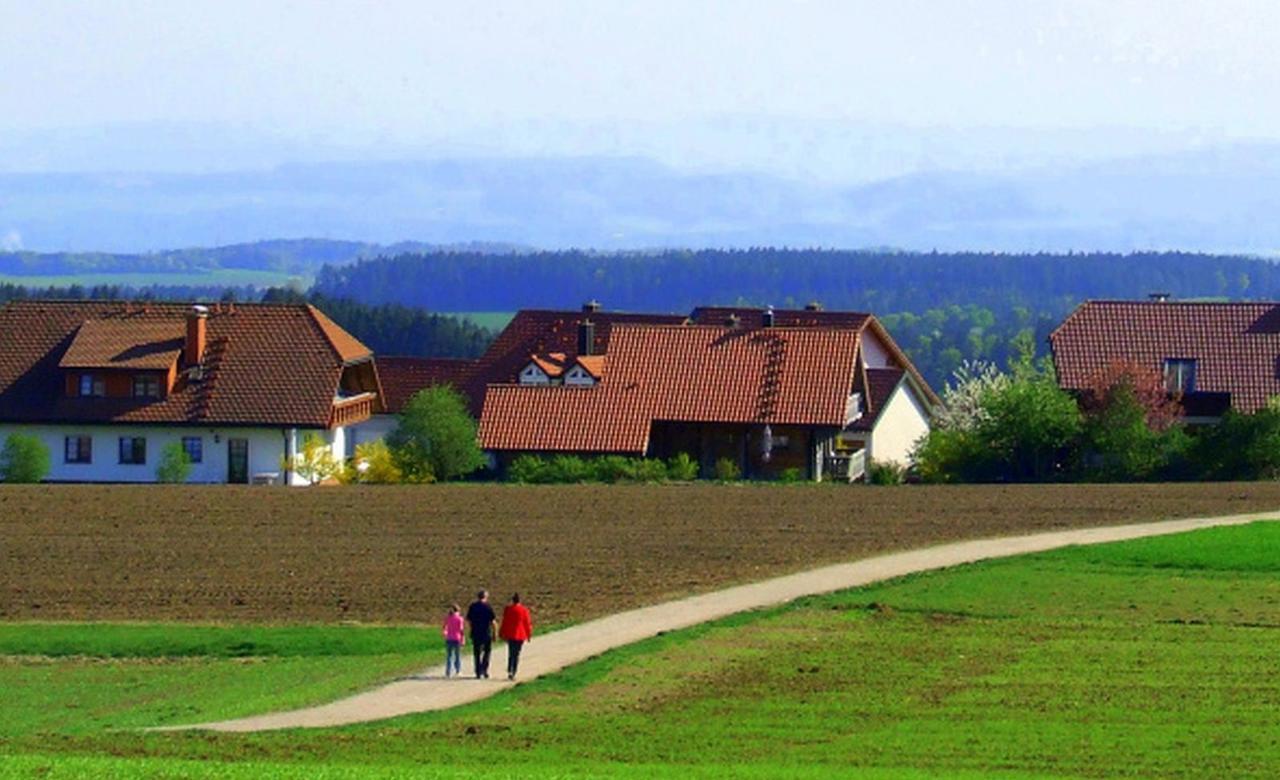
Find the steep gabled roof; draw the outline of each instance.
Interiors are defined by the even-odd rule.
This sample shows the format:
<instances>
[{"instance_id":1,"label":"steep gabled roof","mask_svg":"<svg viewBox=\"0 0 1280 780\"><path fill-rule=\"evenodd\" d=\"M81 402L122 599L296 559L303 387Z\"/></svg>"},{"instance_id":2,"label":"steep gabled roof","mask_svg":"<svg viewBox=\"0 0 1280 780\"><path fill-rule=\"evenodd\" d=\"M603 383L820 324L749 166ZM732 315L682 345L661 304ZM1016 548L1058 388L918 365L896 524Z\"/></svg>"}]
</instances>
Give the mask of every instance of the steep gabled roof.
<instances>
[{"instance_id":1,"label":"steep gabled roof","mask_svg":"<svg viewBox=\"0 0 1280 780\"><path fill-rule=\"evenodd\" d=\"M1224 303L1124 301L1090 301L1082 304L1049 336L1060 385L1069 389L1083 389L1094 374L1116 360L1131 360L1160 372L1166 359L1196 359L1196 391L1231 394L1231 407L1247 413L1264 407L1269 397L1280 394L1280 304L1272 302Z\"/></svg>"},{"instance_id":2,"label":"steep gabled roof","mask_svg":"<svg viewBox=\"0 0 1280 780\"><path fill-rule=\"evenodd\" d=\"M529 362L531 355L555 352L563 353L569 363L578 356L578 329L582 320L590 320L594 326L593 354L604 354L608 351L613 327L619 324L681 324L687 319L683 315L639 314L599 311L530 310L520 310L508 325L498 335L478 361L478 367L469 384L468 390L474 413L479 414L488 385L515 382L519 371Z\"/></svg>"},{"instance_id":3,"label":"steep gabled roof","mask_svg":"<svg viewBox=\"0 0 1280 780\"><path fill-rule=\"evenodd\" d=\"M110 340L91 339L98 357L116 350L145 349L158 334L170 334L175 323L184 323L189 304L106 301L17 301L0 308L0 422L121 422L328 427L344 364L371 357L368 349L336 325L305 304L239 304L210 306L202 380L190 382L183 376L169 395L160 400L121 398L85 399L65 397L63 360L88 322L91 334L110 334Z\"/></svg>"},{"instance_id":4,"label":"steep gabled roof","mask_svg":"<svg viewBox=\"0 0 1280 780\"><path fill-rule=\"evenodd\" d=\"M480 438L484 448L498 450L547 450L643 453L647 446L652 421L712 422L844 426L858 344L858 332L845 329L783 328L756 329L684 325L616 324L607 357L609 368L597 388L539 387L507 385L489 387L480 423Z\"/></svg>"}]
</instances>

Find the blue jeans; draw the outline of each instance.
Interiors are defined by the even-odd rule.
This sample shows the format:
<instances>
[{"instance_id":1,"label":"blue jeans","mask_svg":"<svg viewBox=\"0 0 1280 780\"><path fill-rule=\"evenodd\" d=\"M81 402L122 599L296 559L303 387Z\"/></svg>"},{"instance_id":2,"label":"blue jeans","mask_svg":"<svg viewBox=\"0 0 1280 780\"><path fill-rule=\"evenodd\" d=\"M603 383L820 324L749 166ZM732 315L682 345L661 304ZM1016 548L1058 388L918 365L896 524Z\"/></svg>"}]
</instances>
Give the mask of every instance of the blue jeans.
<instances>
[{"instance_id":1,"label":"blue jeans","mask_svg":"<svg viewBox=\"0 0 1280 780\"><path fill-rule=\"evenodd\" d=\"M445 673L447 678L451 674L460 674L461 666L461 652L460 654L461 643L456 641L446 641L446 668Z\"/></svg>"}]
</instances>

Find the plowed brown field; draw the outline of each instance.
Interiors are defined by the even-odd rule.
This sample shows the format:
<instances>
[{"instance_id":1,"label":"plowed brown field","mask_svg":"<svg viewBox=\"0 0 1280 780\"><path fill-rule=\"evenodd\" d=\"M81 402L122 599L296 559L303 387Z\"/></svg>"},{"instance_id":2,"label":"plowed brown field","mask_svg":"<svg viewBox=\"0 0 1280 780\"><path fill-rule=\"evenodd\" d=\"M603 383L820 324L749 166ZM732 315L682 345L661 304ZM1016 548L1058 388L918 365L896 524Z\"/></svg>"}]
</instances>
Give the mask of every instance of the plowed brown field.
<instances>
[{"instance_id":1,"label":"plowed brown field","mask_svg":"<svg viewBox=\"0 0 1280 780\"><path fill-rule=\"evenodd\" d=\"M520 589L542 623L576 620L702 590L885 551L960 539L1185 516L1280 510L1280 483L905 487L672 485L668 486L522 486L492 485L312 489L139 486L0 486L0 619L103 619L279 622L416 622L436 619L444 603L465 600L482 584L501 596Z\"/></svg>"}]
</instances>

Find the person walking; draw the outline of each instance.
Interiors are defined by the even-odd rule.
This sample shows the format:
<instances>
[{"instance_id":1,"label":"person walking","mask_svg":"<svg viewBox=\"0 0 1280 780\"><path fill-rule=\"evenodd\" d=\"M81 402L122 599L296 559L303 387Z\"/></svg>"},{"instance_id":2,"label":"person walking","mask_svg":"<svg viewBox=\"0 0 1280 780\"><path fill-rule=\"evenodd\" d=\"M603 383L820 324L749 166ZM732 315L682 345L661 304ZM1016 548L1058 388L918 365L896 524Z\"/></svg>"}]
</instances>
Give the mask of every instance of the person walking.
<instances>
[{"instance_id":1,"label":"person walking","mask_svg":"<svg viewBox=\"0 0 1280 780\"><path fill-rule=\"evenodd\" d=\"M464 620L460 612L460 608L457 604L453 604L442 625L442 632L446 647L446 655L445 676L460 675L461 671L461 646L465 642L464 627Z\"/></svg>"},{"instance_id":2,"label":"person walking","mask_svg":"<svg viewBox=\"0 0 1280 780\"><path fill-rule=\"evenodd\" d=\"M488 592L482 589L477 595L477 600L469 606L466 616L472 643L476 679L489 678L488 673L496 615L493 609L488 603Z\"/></svg>"},{"instance_id":3,"label":"person walking","mask_svg":"<svg viewBox=\"0 0 1280 780\"><path fill-rule=\"evenodd\" d=\"M500 629L500 637L506 641L508 646L508 679L513 680L517 674L520 656L523 645L531 640L532 628L530 612L521 602L519 594L515 592L511 599L511 603L505 607Z\"/></svg>"}]
</instances>

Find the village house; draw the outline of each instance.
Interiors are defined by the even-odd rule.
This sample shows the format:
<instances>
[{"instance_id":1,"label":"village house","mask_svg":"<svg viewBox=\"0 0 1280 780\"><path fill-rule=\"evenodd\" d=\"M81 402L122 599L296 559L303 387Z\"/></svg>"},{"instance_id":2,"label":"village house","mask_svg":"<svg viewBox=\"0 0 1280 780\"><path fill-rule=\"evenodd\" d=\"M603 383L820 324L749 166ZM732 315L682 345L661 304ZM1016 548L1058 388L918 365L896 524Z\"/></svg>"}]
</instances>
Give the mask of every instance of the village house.
<instances>
[{"instance_id":1,"label":"village house","mask_svg":"<svg viewBox=\"0 0 1280 780\"><path fill-rule=\"evenodd\" d=\"M1215 423L1229 408L1246 414L1263 408L1271 398L1280 394L1280 302L1209 303L1172 301L1162 294L1145 301L1090 301L1082 304L1048 336L1059 383L1062 388L1077 392L1088 388L1092 379L1114 362L1130 362L1162 373L1170 395L1179 399L1188 423Z\"/></svg>"},{"instance_id":2,"label":"village house","mask_svg":"<svg viewBox=\"0 0 1280 780\"><path fill-rule=\"evenodd\" d=\"M685 452L708 477L720 460L728 460L747 478L772 478L788 470L813 480L862 478L869 459L906 465L915 442L926 433L938 398L880 324L870 314L822 311L818 306L786 311L701 307L688 316L608 313L592 302L579 311L521 311L460 383L480 416L479 441L501 467L522 453L616 454L667 458Z\"/></svg>"},{"instance_id":3,"label":"village house","mask_svg":"<svg viewBox=\"0 0 1280 780\"><path fill-rule=\"evenodd\" d=\"M185 449L193 465L190 481L206 483L305 482L284 466L309 432L320 436L337 457L349 456L353 440L346 435L356 425L383 411L377 372L371 351L314 307L303 304L183 304L89 301L17 301L0 308L0 441L14 431L37 435L52 452L51 481L102 482L153 482L162 449L175 441Z\"/></svg>"}]
</instances>

